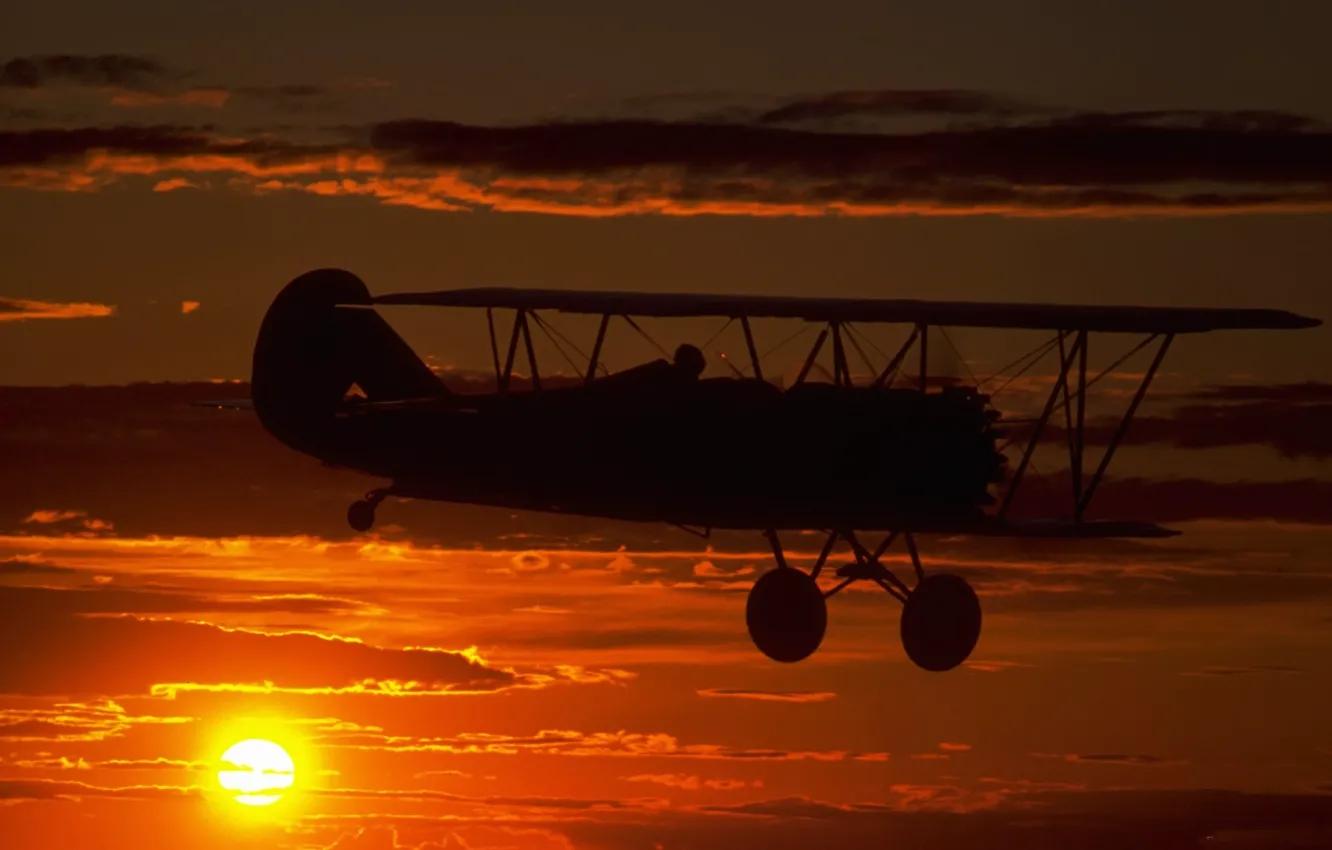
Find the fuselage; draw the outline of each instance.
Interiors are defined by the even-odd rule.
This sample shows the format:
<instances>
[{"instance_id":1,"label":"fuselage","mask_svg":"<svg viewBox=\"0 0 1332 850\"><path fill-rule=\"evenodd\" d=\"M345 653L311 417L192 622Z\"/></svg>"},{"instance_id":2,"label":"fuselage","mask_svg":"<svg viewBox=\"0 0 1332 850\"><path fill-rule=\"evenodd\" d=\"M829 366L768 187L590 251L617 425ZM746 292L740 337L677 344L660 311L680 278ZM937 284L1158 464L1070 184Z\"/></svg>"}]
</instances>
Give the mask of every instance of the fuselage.
<instances>
[{"instance_id":1,"label":"fuselage","mask_svg":"<svg viewBox=\"0 0 1332 850\"><path fill-rule=\"evenodd\" d=\"M1003 477L1004 458L996 449L995 415L984 396L958 389L935 392L804 383L784 390L764 381L738 378L700 379L693 370L662 360L581 385L552 389L467 395L450 392L371 308L344 305L365 288L346 272L315 272L294 281L273 304L256 345L254 372L255 407L266 428L285 443L327 463L391 479L393 493L418 498L717 528L895 528L964 523L980 516L991 501L989 488ZM353 383L364 391L366 399L345 398Z\"/></svg>"}]
</instances>

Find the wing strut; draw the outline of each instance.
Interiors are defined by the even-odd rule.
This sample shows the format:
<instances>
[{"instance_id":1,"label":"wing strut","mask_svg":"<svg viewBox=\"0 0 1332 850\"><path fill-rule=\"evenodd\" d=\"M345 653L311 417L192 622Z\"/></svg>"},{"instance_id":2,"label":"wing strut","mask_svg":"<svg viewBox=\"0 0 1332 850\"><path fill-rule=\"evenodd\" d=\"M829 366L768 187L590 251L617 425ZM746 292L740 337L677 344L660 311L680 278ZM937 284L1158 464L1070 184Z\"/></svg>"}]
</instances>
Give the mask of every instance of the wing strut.
<instances>
[{"instance_id":1,"label":"wing strut","mask_svg":"<svg viewBox=\"0 0 1332 850\"><path fill-rule=\"evenodd\" d=\"M1125 415L1118 427L1086 489L1082 494L1077 506L1076 520L1080 520L1096 491L1115 452L1125 435L1136 411L1143 400L1154 377L1165 357L1175 334L1166 334Z\"/></svg>"},{"instance_id":2,"label":"wing strut","mask_svg":"<svg viewBox=\"0 0 1332 850\"><path fill-rule=\"evenodd\" d=\"M816 339L802 368L795 381L795 384L800 384L805 381L809 373L814 366L818 356L829 334L829 330L825 327L821 331Z\"/></svg>"},{"instance_id":3,"label":"wing strut","mask_svg":"<svg viewBox=\"0 0 1332 850\"><path fill-rule=\"evenodd\" d=\"M919 339L920 347L919 391L922 393L926 392L927 388L928 325L916 325L920 333Z\"/></svg>"},{"instance_id":4,"label":"wing strut","mask_svg":"<svg viewBox=\"0 0 1332 850\"><path fill-rule=\"evenodd\" d=\"M493 309L487 307L486 312L492 358L496 379L497 389L501 379L501 372L498 349L496 331L494 322Z\"/></svg>"},{"instance_id":5,"label":"wing strut","mask_svg":"<svg viewBox=\"0 0 1332 850\"><path fill-rule=\"evenodd\" d=\"M1085 337L1079 336L1068 356L1061 356L1060 372L1050 393L1042 413L1036 423L1034 431L1029 439L1019 464L1015 472L997 516L1001 522L1005 519L1012 502L1018 491L1025 472L1035 448L1054 409L1056 402L1063 391L1072 362L1085 341ZM1059 331L1061 349L1063 338L1067 335L1067 331Z\"/></svg>"},{"instance_id":6,"label":"wing strut","mask_svg":"<svg viewBox=\"0 0 1332 850\"><path fill-rule=\"evenodd\" d=\"M921 331L920 326L915 326L906 340L883 371L874 382L874 388L882 387L886 383L890 384L901 364L914 344Z\"/></svg>"},{"instance_id":7,"label":"wing strut","mask_svg":"<svg viewBox=\"0 0 1332 850\"><path fill-rule=\"evenodd\" d=\"M608 330L611 314L607 313L602 315L586 373L585 382L589 384L594 380L597 367L599 362L600 354Z\"/></svg>"},{"instance_id":8,"label":"wing strut","mask_svg":"<svg viewBox=\"0 0 1332 850\"><path fill-rule=\"evenodd\" d=\"M520 331L523 325L523 311L520 310L516 312L508 346L503 374L497 375L498 383L497 390L502 393L507 392L513 371Z\"/></svg>"},{"instance_id":9,"label":"wing strut","mask_svg":"<svg viewBox=\"0 0 1332 850\"><path fill-rule=\"evenodd\" d=\"M1025 447L996 517L1002 523L1019 489L1032 455L1056 407L1062 408L1069 459L1073 521L1081 524L1088 507L1150 386L1174 339L1174 334L1152 334L1089 381L1087 374L1088 332L1061 331L1049 347L1058 347L1060 363L1059 373ZM1152 361L1094 472L1084 484L1086 457L1086 401L1088 389L1140 350L1159 338L1161 342ZM1066 336L1075 335L1071 348L1066 346ZM1075 368L1077 375L1076 388L1072 383Z\"/></svg>"},{"instance_id":10,"label":"wing strut","mask_svg":"<svg viewBox=\"0 0 1332 850\"><path fill-rule=\"evenodd\" d=\"M762 372L761 365L748 317L742 315L741 322L749 354L751 359L754 376L757 380L764 380Z\"/></svg>"}]
</instances>

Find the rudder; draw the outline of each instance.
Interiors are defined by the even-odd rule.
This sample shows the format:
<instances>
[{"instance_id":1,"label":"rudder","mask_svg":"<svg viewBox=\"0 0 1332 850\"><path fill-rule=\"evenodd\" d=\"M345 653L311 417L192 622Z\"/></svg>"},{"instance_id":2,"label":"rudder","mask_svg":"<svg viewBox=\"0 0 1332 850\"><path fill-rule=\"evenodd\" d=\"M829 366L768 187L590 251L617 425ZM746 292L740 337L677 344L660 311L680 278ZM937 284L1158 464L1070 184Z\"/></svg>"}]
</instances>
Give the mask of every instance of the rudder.
<instances>
[{"instance_id":1,"label":"rudder","mask_svg":"<svg viewBox=\"0 0 1332 850\"><path fill-rule=\"evenodd\" d=\"M328 421L340 406L354 383L373 401L447 396L450 392L374 308L368 288L355 274L339 269L321 269L298 276L278 294L263 319L254 350L251 381L255 410L266 429L293 447L303 447L321 423Z\"/></svg>"}]
</instances>

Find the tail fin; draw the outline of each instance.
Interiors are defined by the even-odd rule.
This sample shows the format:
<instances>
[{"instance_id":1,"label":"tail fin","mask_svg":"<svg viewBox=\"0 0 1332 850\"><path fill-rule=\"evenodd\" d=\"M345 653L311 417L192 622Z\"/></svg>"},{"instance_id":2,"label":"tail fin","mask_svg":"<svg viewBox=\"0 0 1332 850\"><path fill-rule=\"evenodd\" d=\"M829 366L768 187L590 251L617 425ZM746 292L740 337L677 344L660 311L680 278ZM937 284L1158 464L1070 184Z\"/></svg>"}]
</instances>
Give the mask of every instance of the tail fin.
<instances>
[{"instance_id":1,"label":"tail fin","mask_svg":"<svg viewBox=\"0 0 1332 850\"><path fill-rule=\"evenodd\" d=\"M396 332L371 306L370 292L357 276L339 269L322 269L301 275L286 286L275 299L264 318L254 350L251 384L255 410L265 427L289 445L307 442L302 438L333 415L354 383L373 401L448 396L449 391Z\"/></svg>"}]
</instances>

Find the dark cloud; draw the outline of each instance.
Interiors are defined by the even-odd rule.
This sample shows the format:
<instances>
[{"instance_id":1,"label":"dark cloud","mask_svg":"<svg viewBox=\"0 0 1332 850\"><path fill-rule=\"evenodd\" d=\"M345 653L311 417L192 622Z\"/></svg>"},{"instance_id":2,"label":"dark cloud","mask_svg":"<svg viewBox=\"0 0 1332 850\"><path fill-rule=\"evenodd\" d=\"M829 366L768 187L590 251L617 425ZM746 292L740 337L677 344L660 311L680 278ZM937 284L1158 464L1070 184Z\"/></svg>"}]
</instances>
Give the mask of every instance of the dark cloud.
<instances>
[{"instance_id":1,"label":"dark cloud","mask_svg":"<svg viewBox=\"0 0 1332 850\"><path fill-rule=\"evenodd\" d=\"M1228 677L1260 673L1275 673L1290 674L1304 672L1299 668L1276 665L1260 665L1252 667L1208 667L1201 670L1181 673L1181 675L1193 677Z\"/></svg>"},{"instance_id":2,"label":"dark cloud","mask_svg":"<svg viewBox=\"0 0 1332 850\"><path fill-rule=\"evenodd\" d=\"M1172 110L1147 110L1116 112L1071 112L1048 121L1052 125L1091 128L1112 128L1127 125L1169 127L1192 127L1230 132L1297 132L1311 130L1324 130L1329 127L1325 122L1311 116L1274 110L1243 110L1221 111L1176 109Z\"/></svg>"},{"instance_id":3,"label":"dark cloud","mask_svg":"<svg viewBox=\"0 0 1332 850\"><path fill-rule=\"evenodd\" d=\"M102 614L167 614L217 612L319 614L344 613L357 610L362 606L355 602L312 594L299 596L281 595L222 598L188 593L147 589L130 589L103 586L99 587L56 590L44 587L0 587L0 611L24 611L26 616L56 619L79 615Z\"/></svg>"},{"instance_id":4,"label":"dark cloud","mask_svg":"<svg viewBox=\"0 0 1332 850\"><path fill-rule=\"evenodd\" d=\"M1323 846L1332 833L1332 810L1321 795L1267 795L1203 791L1120 791L1098 792L1001 793L974 811L943 808L910 809L876 803L842 804L800 797L664 812L651 823L601 820L550 826L576 844L613 848L688 847L698 850L756 846L780 850L819 846L838 847L915 846L955 850L1026 850L1033 847L1078 848L1082 850L1175 850L1237 843L1238 839L1261 838L1250 846L1282 850ZM892 791L909 799L912 793L938 792L962 807L970 802L961 789L896 786Z\"/></svg>"},{"instance_id":5,"label":"dark cloud","mask_svg":"<svg viewBox=\"0 0 1332 850\"><path fill-rule=\"evenodd\" d=\"M0 558L0 578L7 577L22 577L39 576L46 577L79 575L80 571L72 568L60 566L43 560L25 557Z\"/></svg>"},{"instance_id":6,"label":"dark cloud","mask_svg":"<svg viewBox=\"0 0 1332 850\"><path fill-rule=\"evenodd\" d=\"M229 89L230 93L239 99L248 100L284 113L294 114L329 111L337 107L336 91L329 86L310 84L285 84L269 86L245 86Z\"/></svg>"},{"instance_id":7,"label":"dark cloud","mask_svg":"<svg viewBox=\"0 0 1332 850\"><path fill-rule=\"evenodd\" d=\"M896 811L896 807L883 803L864 803L842 804L813 800L806 797L791 797L725 805L703 806L700 810L705 812L750 815L778 818L792 818L828 820L863 814L879 814Z\"/></svg>"},{"instance_id":8,"label":"dark cloud","mask_svg":"<svg viewBox=\"0 0 1332 850\"><path fill-rule=\"evenodd\" d=\"M1219 550L1198 560L1191 556L1179 557L1174 565L1147 565L1126 560L1117 563L1085 564L1073 559L1062 569L1056 565L1011 563L950 565L947 570L966 577L982 596L987 612L1060 612L1099 609L1142 610L1198 608L1229 608L1240 606L1307 602L1332 598L1332 578L1321 563L1275 563L1269 558ZM990 667L988 661L968 665L978 670ZM874 604L871 597L846 604Z\"/></svg>"},{"instance_id":9,"label":"dark cloud","mask_svg":"<svg viewBox=\"0 0 1332 850\"><path fill-rule=\"evenodd\" d=\"M0 119L13 122L27 122L50 121L56 117L48 110L32 107L19 107L0 104Z\"/></svg>"},{"instance_id":10,"label":"dark cloud","mask_svg":"<svg viewBox=\"0 0 1332 850\"><path fill-rule=\"evenodd\" d=\"M1173 478L1117 477L1106 476L1086 512L1089 519L1133 520L1166 524L1203 520L1264 520L1322 525L1332 523L1332 482L1314 478L1275 480L1212 481L1199 478ZM1013 501L1013 516L1051 516L1067 510L1065 494L1072 491L1067 472L1057 472L1024 482Z\"/></svg>"},{"instance_id":11,"label":"dark cloud","mask_svg":"<svg viewBox=\"0 0 1332 850\"><path fill-rule=\"evenodd\" d=\"M114 54L92 55L49 54L10 58L0 68L0 87L34 89L61 83L89 86L108 86L128 89L148 90L179 79L182 74L150 56Z\"/></svg>"},{"instance_id":12,"label":"dark cloud","mask_svg":"<svg viewBox=\"0 0 1332 850\"><path fill-rule=\"evenodd\" d=\"M725 688L710 688L696 691L699 696L707 697L795 703L802 703L823 702L836 698L837 694L832 692L786 691L774 691Z\"/></svg>"},{"instance_id":13,"label":"dark cloud","mask_svg":"<svg viewBox=\"0 0 1332 850\"><path fill-rule=\"evenodd\" d=\"M1281 850L1324 848L1332 834L1332 812L1324 795L1271 795L1205 791L1024 791L1021 782L982 796L946 786L893 786L886 795L897 803L844 803L797 797L698 807L670 805L648 810L586 812L577 817L562 816L554 810L534 811L521 818L521 829L541 836L543 846L597 847L606 850L649 850L654 847L723 850L739 847L762 847L768 850L803 850L810 847L928 847L940 850L1029 850L1034 847L1088 850L1174 850L1214 846L1237 846ZM430 815L375 813L319 816L305 821L309 828L331 830L326 840L359 834L346 828L383 831L374 850L386 850L456 834L476 846L512 845L513 835L513 821L481 812L466 816L450 815L444 823ZM901 804L928 794L958 807L913 807Z\"/></svg>"},{"instance_id":14,"label":"dark cloud","mask_svg":"<svg viewBox=\"0 0 1332 850\"><path fill-rule=\"evenodd\" d=\"M1309 383L1263 386L1242 385L1207 388L1185 396L1192 401L1176 407L1167 414L1136 415L1123 440L1128 445L1158 444L1187 449L1203 449L1245 445L1266 446L1291 459L1332 457L1332 384ZM1088 420L1084 439L1088 445L1107 445L1120 425L1119 415ZM1059 442L1065 439L1063 423L1051 422L1043 439ZM1011 432L1020 439L1026 428L1016 428Z\"/></svg>"},{"instance_id":15,"label":"dark cloud","mask_svg":"<svg viewBox=\"0 0 1332 850\"><path fill-rule=\"evenodd\" d=\"M1141 754L1097 753L1093 754L1037 754L1038 757L1059 759L1072 763L1137 766L1171 766L1183 764L1184 762L1150 754Z\"/></svg>"},{"instance_id":16,"label":"dark cloud","mask_svg":"<svg viewBox=\"0 0 1332 850\"><path fill-rule=\"evenodd\" d=\"M477 637L480 643L529 648L555 645L574 650L625 649L643 647L674 646L721 646L738 638L733 629L699 627L691 628L649 628L615 627L567 629L550 626L536 632L515 634L511 629L498 630L489 634L483 633Z\"/></svg>"},{"instance_id":17,"label":"dark cloud","mask_svg":"<svg viewBox=\"0 0 1332 850\"><path fill-rule=\"evenodd\" d=\"M1309 403L1332 402L1332 383L1308 381L1298 383L1253 385L1249 384L1230 384L1205 387L1187 394L1187 398L1221 401L1274 401L1292 403Z\"/></svg>"},{"instance_id":18,"label":"dark cloud","mask_svg":"<svg viewBox=\"0 0 1332 850\"><path fill-rule=\"evenodd\" d=\"M23 653L12 653L0 673L0 692L23 694L148 694L158 685L177 685L181 688L242 685L323 691L345 689L381 692L382 688L401 688L412 692L491 691L532 683L526 676L491 666L468 654L424 649L393 649L310 633L268 633L222 628L204 623L125 616L81 616L70 613L82 607L99 607L97 594L50 590L44 599L35 589L5 588L6 594L18 590L27 603L7 595L0 621L0 646L24 646Z\"/></svg>"},{"instance_id":19,"label":"dark cloud","mask_svg":"<svg viewBox=\"0 0 1332 850\"><path fill-rule=\"evenodd\" d=\"M558 205L588 202L567 186L535 183L530 178L577 178L615 186L614 207L631 211L666 202L714 210L725 204L815 210L834 205L866 209L934 209L1067 212L1076 210L1198 212L1328 205L1332 200L1332 133L1323 130L1252 128L1207 120L1162 127L1130 114L1117 121L1107 117L1092 123L1058 122L952 128L919 132L816 132L754 124L610 120L490 128L427 120L387 121L369 128L369 147L397 168L457 169L528 179L528 185L507 188L496 202L558 212Z\"/></svg>"},{"instance_id":20,"label":"dark cloud","mask_svg":"<svg viewBox=\"0 0 1332 850\"><path fill-rule=\"evenodd\" d=\"M1315 524L1332 523L1332 482L1313 479L1274 481L1213 482L1194 478L1159 480L1140 478L1114 479L1098 490L1089 512L1097 517L1133 518L1165 523L1207 519L1268 520Z\"/></svg>"},{"instance_id":21,"label":"dark cloud","mask_svg":"<svg viewBox=\"0 0 1332 850\"><path fill-rule=\"evenodd\" d=\"M169 66L152 56L109 55L45 55L12 58L0 66L0 88L33 91L64 85L98 89L110 96L109 105L132 108L174 106L220 108L234 102L241 102L286 113L300 113L330 110L338 105L338 93L367 87L350 80L339 85L293 84L229 86L224 84L185 85L196 73ZM10 121L32 121L53 116L50 112L30 107L0 107ZM78 120L74 115L66 120Z\"/></svg>"},{"instance_id":22,"label":"dark cloud","mask_svg":"<svg viewBox=\"0 0 1332 850\"><path fill-rule=\"evenodd\" d=\"M261 167L302 161L336 152L336 147L304 145L279 139L239 140L225 139L215 134L210 127L167 125L121 125L108 127L89 127L65 129L37 129L0 132L0 167L52 165L80 161L93 150L135 156L175 157L210 156L239 158Z\"/></svg>"},{"instance_id":23,"label":"dark cloud","mask_svg":"<svg viewBox=\"0 0 1332 850\"><path fill-rule=\"evenodd\" d=\"M691 791L703 789L724 790L737 790L749 787L762 787L762 780L747 781L742 779L714 778L703 778L690 774L666 773L668 774L643 774L621 777L624 781L638 783L650 783L678 789Z\"/></svg>"},{"instance_id":24,"label":"dark cloud","mask_svg":"<svg viewBox=\"0 0 1332 850\"><path fill-rule=\"evenodd\" d=\"M831 134L756 127L639 121L613 121L485 128L442 121L405 120L380 123L370 128L370 147L417 164L452 167L490 167L521 174L599 174L621 169L660 167L751 175L797 174L812 178L851 177L886 181L874 191L888 191L889 184L925 184L943 180L994 181L1008 186L1126 187L1170 181L1281 183L1332 181L1332 133L1233 130L1204 127L1158 127L1127 121L1085 127L1071 124L989 127L917 134Z\"/></svg>"},{"instance_id":25,"label":"dark cloud","mask_svg":"<svg viewBox=\"0 0 1332 850\"><path fill-rule=\"evenodd\" d=\"M844 91L790 99L755 116L754 121L767 124L825 124L852 116L871 116L876 117L914 115L981 116L989 118L1043 111L988 92L957 89L932 90L888 90Z\"/></svg>"},{"instance_id":26,"label":"dark cloud","mask_svg":"<svg viewBox=\"0 0 1332 850\"><path fill-rule=\"evenodd\" d=\"M324 86L309 84L288 84L272 86L243 86L234 90L237 94L260 99L298 99L324 96L328 94L330 90Z\"/></svg>"}]
</instances>

